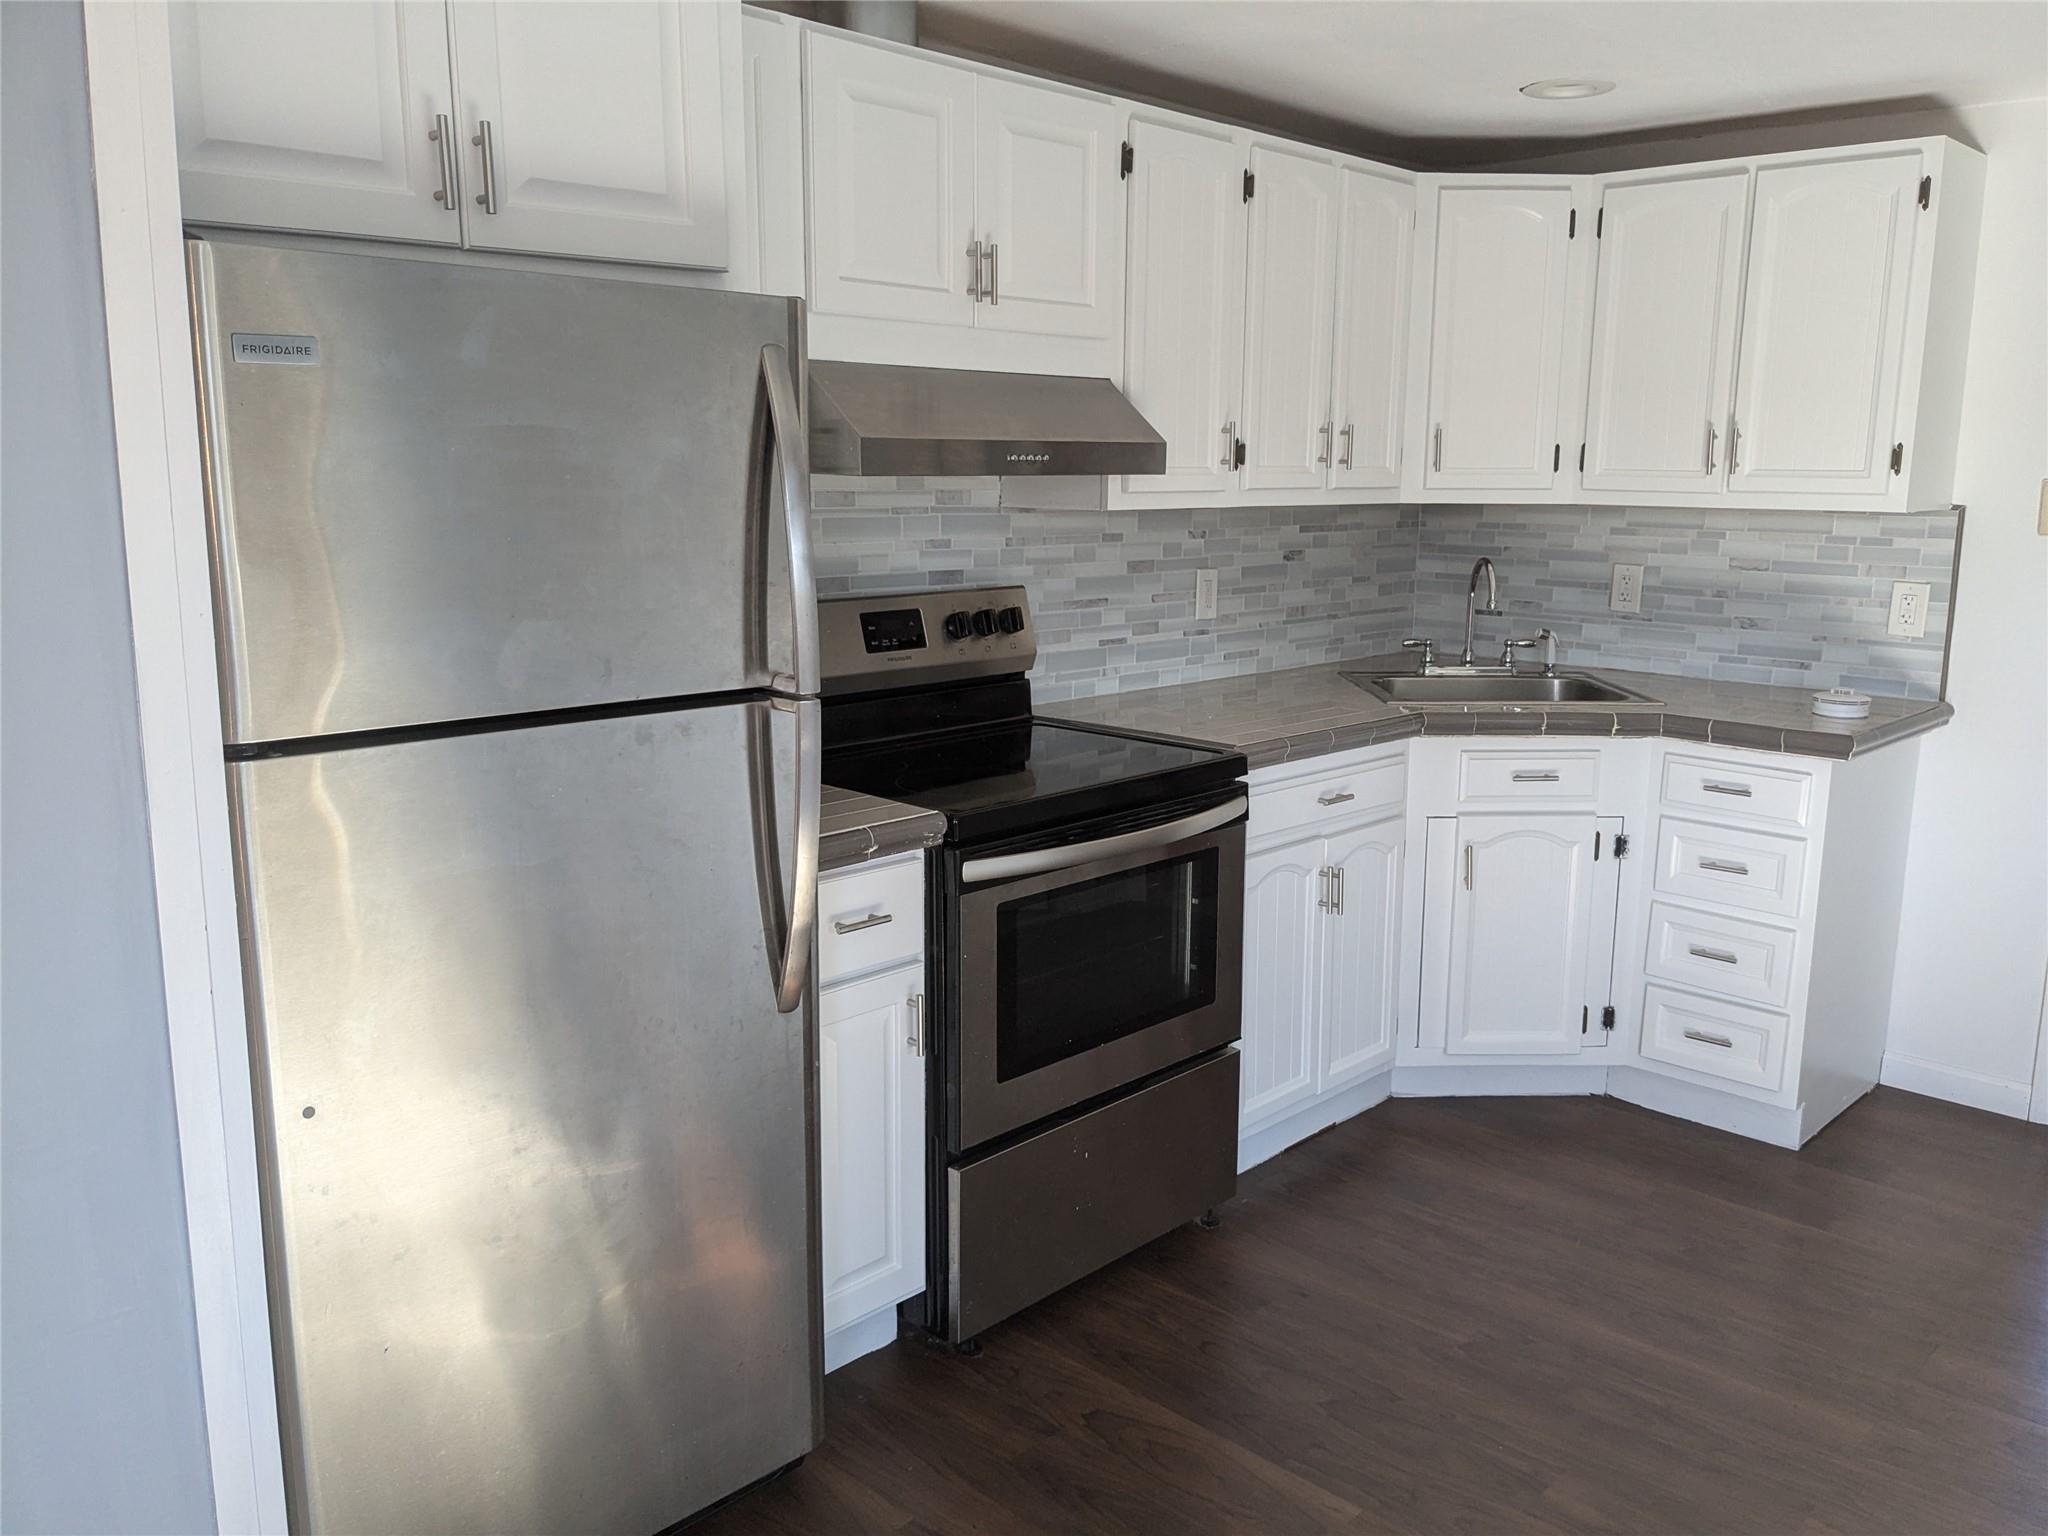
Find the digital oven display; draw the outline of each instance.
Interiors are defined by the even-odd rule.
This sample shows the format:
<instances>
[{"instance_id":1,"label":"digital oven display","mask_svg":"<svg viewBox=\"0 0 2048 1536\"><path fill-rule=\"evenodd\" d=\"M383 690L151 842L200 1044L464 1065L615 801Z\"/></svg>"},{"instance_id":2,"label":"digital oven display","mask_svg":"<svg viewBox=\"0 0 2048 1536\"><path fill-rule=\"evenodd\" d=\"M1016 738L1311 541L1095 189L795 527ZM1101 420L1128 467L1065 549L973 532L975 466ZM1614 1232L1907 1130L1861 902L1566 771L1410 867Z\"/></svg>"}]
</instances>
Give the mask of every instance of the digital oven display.
<instances>
[{"instance_id":1,"label":"digital oven display","mask_svg":"<svg viewBox=\"0 0 2048 1536\"><path fill-rule=\"evenodd\" d=\"M927 644L921 609L910 609L862 612L860 618L865 651L869 654L891 653L926 648Z\"/></svg>"}]
</instances>

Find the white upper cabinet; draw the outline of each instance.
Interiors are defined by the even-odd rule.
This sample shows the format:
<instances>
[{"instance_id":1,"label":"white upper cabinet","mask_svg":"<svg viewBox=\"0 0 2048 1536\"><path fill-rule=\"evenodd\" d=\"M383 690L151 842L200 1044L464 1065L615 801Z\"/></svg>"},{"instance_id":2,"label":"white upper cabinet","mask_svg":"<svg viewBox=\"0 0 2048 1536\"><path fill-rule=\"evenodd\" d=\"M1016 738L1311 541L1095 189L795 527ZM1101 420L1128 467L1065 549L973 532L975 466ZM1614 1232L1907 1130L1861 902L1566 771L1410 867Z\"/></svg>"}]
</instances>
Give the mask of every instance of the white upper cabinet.
<instances>
[{"instance_id":1,"label":"white upper cabinet","mask_svg":"<svg viewBox=\"0 0 2048 1536\"><path fill-rule=\"evenodd\" d=\"M808 80L810 165L811 306L819 313L971 326L985 270L975 235L974 75L967 70L814 32L810 38Z\"/></svg>"},{"instance_id":2,"label":"white upper cabinet","mask_svg":"<svg viewBox=\"0 0 2048 1536\"><path fill-rule=\"evenodd\" d=\"M1576 1053L1584 1035L1595 819L1591 814L1484 813L1457 817L1452 869L1431 871L1431 877L1453 881L1445 1049L1450 1054L1528 1055Z\"/></svg>"},{"instance_id":3,"label":"white upper cabinet","mask_svg":"<svg viewBox=\"0 0 2048 1536\"><path fill-rule=\"evenodd\" d=\"M1583 482L1589 489L1703 492L1719 490L1725 474L1725 444L1742 273L1749 174L1737 170L1711 175L1634 179L1607 184L1596 220L1596 268Z\"/></svg>"},{"instance_id":4,"label":"white upper cabinet","mask_svg":"<svg viewBox=\"0 0 2048 1536\"><path fill-rule=\"evenodd\" d=\"M611 0L595 5L565 0L457 0L451 7L470 197L464 210L471 247L553 253L682 266L724 267L729 261L730 223L725 180L725 89L739 84L738 33L725 26L720 7L686 0Z\"/></svg>"},{"instance_id":5,"label":"white upper cabinet","mask_svg":"<svg viewBox=\"0 0 2048 1536\"><path fill-rule=\"evenodd\" d=\"M1422 486L1431 490L1549 490L1556 482L1562 445L1558 425L1575 192L1569 183L1514 181L1496 184L1477 178L1433 179L1433 258L1424 390Z\"/></svg>"},{"instance_id":6,"label":"white upper cabinet","mask_svg":"<svg viewBox=\"0 0 2048 1536\"><path fill-rule=\"evenodd\" d=\"M1246 490L1321 489L1335 457L1329 386L1332 341L1340 174L1332 161L1257 143L1250 150L1252 189L1245 326L1244 457L1242 484Z\"/></svg>"},{"instance_id":7,"label":"white upper cabinet","mask_svg":"<svg viewBox=\"0 0 2048 1536\"><path fill-rule=\"evenodd\" d=\"M1127 183L1129 256L1125 314L1124 392L1166 442L1166 471L1158 476L1125 476L1122 488L1132 493L1220 493L1235 484L1234 451L1239 424L1244 301L1246 204L1241 191L1247 162L1243 143L1221 130L1211 134L1134 118L1129 127L1133 169Z\"/></svg>"},{"instance_id":8,"label":"white upper cabinet","mask_svg":"<svg viewBox=\"0 0 2048 1536\"><path fill-rule=\"evenodd\" d=\"M1410 314L1415 190L1411 180L1348 166L1341 171L1340 235L1338 244L1334 359L1331 398L1337 445L1328 480L1336 488L1393 489L1399 486L1407 368L1406 345Z\"/></svg>"},{"instance_id":9,"label":"white upper cabinet","mask_svg":"<svg viewBox=\"0 0 2048 1536\"><path fill-rule=\"evenodd\" d=\"M978 327L1060 336L1109 337L1116 312L1110 293L1124 281L1114 231L1120 227L1119 115L1111 103L984 77L976 81L978 234L989 251L984 305L974 313Z\"/></svg>"},{"instance_id":10,"label":"white upper cabinet","mask_svg":"<svg viewBox=\"0 0 2048 1536\"><path fill-rule=\"evenodd\" d=\"M744 233L754 242L753 261L760 292L801 297L805 294L804 170L802 86L802 30L793 20L776 13L748 10L742 25L742 113L747 185L753 216Z\"/></svg>"},{"instance_id":11,"label":"white upper cabinet","mask_svg":"<svg viewBox=\"0 0 2048 1536\"><path fill-rule=\"evenodd\" d=\"M233 4L183 0L168 8L183 215L187 222L300 230L459 245L457 136L444 5L362 0L329 5L263 0Z\"/></svg>"},{"instance_id":12,"label":"white upper cabinet","mask_svg":"<svg viewBox=\"0 0 2048 1536\"><path fill-rule=\"evenodd\" d=\"M1883 496L1890 486L1918 211L1922 155L1913 151L1763 167L1757 174L1752 239L1737 377L1729 488L1752 495L1819 492L1850 496Z\"/></svg>"}]
</instances>

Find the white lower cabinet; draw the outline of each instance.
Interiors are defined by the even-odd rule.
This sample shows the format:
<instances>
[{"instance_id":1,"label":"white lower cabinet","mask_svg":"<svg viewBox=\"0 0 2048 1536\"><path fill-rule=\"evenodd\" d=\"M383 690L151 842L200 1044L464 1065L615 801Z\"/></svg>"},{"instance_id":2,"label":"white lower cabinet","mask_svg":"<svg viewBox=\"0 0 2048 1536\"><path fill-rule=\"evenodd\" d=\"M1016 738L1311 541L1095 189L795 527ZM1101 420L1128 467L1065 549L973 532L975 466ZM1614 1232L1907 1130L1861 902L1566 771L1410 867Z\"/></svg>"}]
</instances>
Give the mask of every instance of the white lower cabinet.
<instances>
[{"instance_id":1,"label":"white lower cabinet","mask_svg":"<svg viewBox=\"0 0 2048 1536\"><path fill-rule=\"evenodd\" d=\"M923 971L922 962L824 990L819 1000L820 1176L825 1327L830 1333L919 1292L924 1287L924 1064L921 1046Z\"/></svg>"},{"instance_id":2,"label":"white lower cabinet","mask_svg":"<svg viewBox=\"0 0 2048 1536\"><path fill-rule=\"evenodd\" d=\"M1240 1163L1245 1166L1359 1108L1358 1095L1383 1082L1393 1060L1397 1029L1405 825L1401 812L1400 754L1306 780L1297 772L1254 782L1246 876ZM1316 804L1321 817L1304 820L1304 804Z\"/></svg>"},{"instance_id":3,"label":"white lower cabinet","mask_svg":"<svg viewBox=\"0 0 2048 1536\"><path fill-rule=\"evenodd\" d=\"M827 875L820 883L818 1030L819 1180L823 1309L827 1370L885 1344L895 1336L895 1306L925 1288L926 1034L922 867L918 854Z\"/></svg>"},{"instance_id":4,"label":"white lower cabinet","mask_svg":"<svg viewBox=\"0 0 2048 1536\"><path fill-rule=\"evenodd\" d=\"M1459 817L1447 846L1449 869L1433 861L1429 877L1449 880L1451 889L1445 1050L1451 1054L1529 1055L1576 1053L1586 1028L1585 974L1590 927L1595 820L1591 813L1482 813Z\"/></svg>"}]
</instances>

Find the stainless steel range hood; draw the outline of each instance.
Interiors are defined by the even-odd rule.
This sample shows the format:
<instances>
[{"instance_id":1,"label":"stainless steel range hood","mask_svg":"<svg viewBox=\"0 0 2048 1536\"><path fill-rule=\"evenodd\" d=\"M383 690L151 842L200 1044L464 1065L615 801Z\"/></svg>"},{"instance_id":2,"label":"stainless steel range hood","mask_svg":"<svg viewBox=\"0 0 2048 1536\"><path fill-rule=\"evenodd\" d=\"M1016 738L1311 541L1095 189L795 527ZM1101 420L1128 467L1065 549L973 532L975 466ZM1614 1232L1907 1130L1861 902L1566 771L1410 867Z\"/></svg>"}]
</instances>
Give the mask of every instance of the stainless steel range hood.
<instances>
[{"instance_id":1,"label":"stainless steel range hood","mask_svg":"<svg viewBox=\"0 0 2048 1536\"><path fill-rule=\"evenodd\" d=\"M1165 470L1165 443L1132 405L1106 378L999 373L814 360L809 367L811 469L819 473L871 476L906 475L1002 476L1159 474Z\"/></svg>"}]
</instances>

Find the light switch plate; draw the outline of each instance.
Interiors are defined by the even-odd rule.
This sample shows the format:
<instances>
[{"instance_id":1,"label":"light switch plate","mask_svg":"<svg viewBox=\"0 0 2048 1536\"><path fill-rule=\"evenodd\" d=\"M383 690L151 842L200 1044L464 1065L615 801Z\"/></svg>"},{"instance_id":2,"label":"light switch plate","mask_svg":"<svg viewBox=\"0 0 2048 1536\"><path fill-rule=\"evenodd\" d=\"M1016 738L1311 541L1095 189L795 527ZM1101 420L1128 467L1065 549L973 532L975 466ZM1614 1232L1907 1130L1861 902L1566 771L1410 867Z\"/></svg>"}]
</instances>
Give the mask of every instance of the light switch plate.
<instances>
[{"instance_id":1,"label":"light switch plate","mask_svg":"<svg viewBox=\"0 0 2048 1536\"><path fill-rule=\"evenodd\" d=\"M1611 611L1640 615L1645 566L1633 564L1615 564L1612 568L1610 600Z\"/></svg>"},{"instance_id":2,"label":"light switch plate","mask_svg":"<svg viewBox=\"0 0 2048 1536\"><path fill-rule=\"evenodd\" d=\"M1203 569L1196 572L1195 603L1195 616L1197 620L1214 619L1217 615L1217 572L1213 569Z\"/></svg>"},{"instance_id":3,"label":"light switch plate","mask_svg":"<svg viewBox=\"0 0 2048 1536\"><path fill-rule=\"evenodd\" d=\"M1926 631L1926 612L1931 596L1930 584L1922 582L1894 581L1887 630L1889 636L1903 638L1923 638Z\"/></svg>"}]
</instances>

